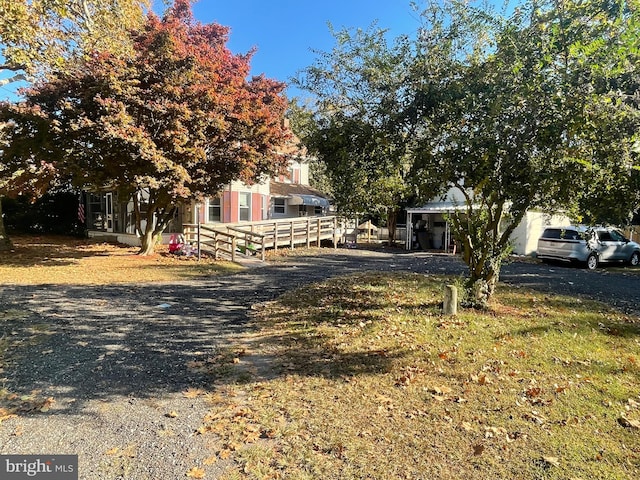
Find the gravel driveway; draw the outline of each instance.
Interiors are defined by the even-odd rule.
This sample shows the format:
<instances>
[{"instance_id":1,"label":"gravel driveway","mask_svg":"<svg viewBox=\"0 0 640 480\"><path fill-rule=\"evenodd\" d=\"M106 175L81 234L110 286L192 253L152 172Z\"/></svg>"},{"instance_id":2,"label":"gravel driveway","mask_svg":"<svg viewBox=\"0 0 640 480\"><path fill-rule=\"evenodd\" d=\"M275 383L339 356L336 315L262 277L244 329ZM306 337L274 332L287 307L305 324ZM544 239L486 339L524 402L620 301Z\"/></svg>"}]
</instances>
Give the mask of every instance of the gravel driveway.
<instances>
[{"instance_id":1,"label":"gravel driveway","mask_svg":"<svg viewBox=\"0 0 640 480\"><path fill-rule=\"evenodd\" d=\"M5 454L78 454L81 480L113 479L158 480L184 478L187 471L212 455L206 444L208 437L195 434L208 410L205 398L182 394L189 389L212 389L211 379L187 369L188 362L214 356L218 350L245 332L250 305L274 298L289 289L337 275L366 270L411 271L429 274L464 274L465 266L455 257L424 253L407 253L359 250L342 250L315 257L292 257L236 274L203 281L168 284L101 286L4 286L0 292L0 337L10 345L10 354L1 372L5 389L24 397L25 414L0 422L0 450ZM627 312L639 313L640 275L603 269L594 272L570 267L514 262L504 267L502 281L545 291L598 299ZM221 470L223 465L207 467L207 478L214 478ZM34 401L32 412L27 412L31 399L52 398L44 406Z\"/></svg>"}]
</instances>

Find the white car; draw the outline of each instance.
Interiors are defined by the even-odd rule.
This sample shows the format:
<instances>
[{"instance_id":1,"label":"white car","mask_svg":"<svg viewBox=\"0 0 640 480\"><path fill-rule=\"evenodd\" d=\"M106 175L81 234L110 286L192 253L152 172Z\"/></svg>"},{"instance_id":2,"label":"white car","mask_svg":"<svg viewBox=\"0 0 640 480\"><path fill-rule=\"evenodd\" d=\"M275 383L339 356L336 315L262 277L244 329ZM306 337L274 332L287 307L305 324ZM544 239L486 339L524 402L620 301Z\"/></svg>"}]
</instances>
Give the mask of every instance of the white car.
<instances>
[{"instance_id":1,"label":"white car","mask_svg":"<svg viewBox=\"0 0 640 480\"><path fill-rule=\"evenodd\" d=\"M538 241L537 258L544 260L554 260L585 263L588 269L595 269L602 262L624 262L637 267L640 263L640 244L626 239L621 232L613 228L601 227L569 226L565 227L547 227Z\"/></svg>"}]
</instances>

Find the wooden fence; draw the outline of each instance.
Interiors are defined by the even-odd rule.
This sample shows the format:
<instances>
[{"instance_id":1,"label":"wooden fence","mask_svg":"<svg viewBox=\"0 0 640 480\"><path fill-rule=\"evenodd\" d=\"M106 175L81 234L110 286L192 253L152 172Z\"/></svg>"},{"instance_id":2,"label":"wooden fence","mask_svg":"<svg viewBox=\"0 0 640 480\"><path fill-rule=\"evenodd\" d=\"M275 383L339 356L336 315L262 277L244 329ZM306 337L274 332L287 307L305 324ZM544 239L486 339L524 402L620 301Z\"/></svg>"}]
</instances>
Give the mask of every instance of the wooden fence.
<instances>
[{"instance_id":1,"label":"wooden fence","mask_svg":"<svg viewBox=\"0 0 640 480\"><path fill-rule=\"evenodd\" d=\"M335 249L339 238L339 226L337 216L325 216L323 217L308 217L228 224L183 224L184 234L187 242L199 244L202 251L211 252L217 258L226 257L235 262L238 254L249 255L259 255L264 262L266 249L291 248L303 245L308 247L314 244L319 246L323 240L331 240Z\"/></svg>"}]
</instances>

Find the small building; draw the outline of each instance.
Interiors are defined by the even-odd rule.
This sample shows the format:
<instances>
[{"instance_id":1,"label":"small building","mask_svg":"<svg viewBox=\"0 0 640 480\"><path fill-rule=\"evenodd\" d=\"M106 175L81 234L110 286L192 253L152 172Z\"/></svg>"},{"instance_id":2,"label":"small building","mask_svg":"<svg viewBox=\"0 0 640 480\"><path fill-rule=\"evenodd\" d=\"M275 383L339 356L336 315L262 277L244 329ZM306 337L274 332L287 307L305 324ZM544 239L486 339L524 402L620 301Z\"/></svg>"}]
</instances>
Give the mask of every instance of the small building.
<instances>
[{"instance_id":1,"label":"small building","mask_svg":"<svg viewBox=\"0 0 640 480\"><path fill-rule=\"evenodd\" d=\"M435 199L420 207L407 208L407 234L405 244L405 249L440 250L448 253L455 251L455 243L448 218L451 214L466 210L465 201L458 189L451 189L442 200ZM551 215L537 210L529 210L511 235L513 254L527 256L535 255L538 239L546 227L564 225L571 223L570 219L562 214Z\"/></svg>"}]
</instances>

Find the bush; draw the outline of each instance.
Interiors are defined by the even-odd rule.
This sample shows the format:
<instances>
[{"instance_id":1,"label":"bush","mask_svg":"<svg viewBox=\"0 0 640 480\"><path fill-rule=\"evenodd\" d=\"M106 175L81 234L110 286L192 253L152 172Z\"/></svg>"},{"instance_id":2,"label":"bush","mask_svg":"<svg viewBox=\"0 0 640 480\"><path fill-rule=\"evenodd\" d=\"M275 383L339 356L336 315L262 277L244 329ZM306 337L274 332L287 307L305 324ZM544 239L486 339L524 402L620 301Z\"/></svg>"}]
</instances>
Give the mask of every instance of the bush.
<instances>
[{"instance_id":1,"label":"bush","mask_svg":"<svg viewBox=\"0 0 640 480\"><path fill-rule=\"evenodd\" d=\"M84 235L85 226L79 223L77 216L78 208L78 197L76 193L70 192L56 192L45 194L34 202L24 197L2 199L5 227L8 233L13 234L18 233L76 235Z\"/></svg>"}]
</instances>

